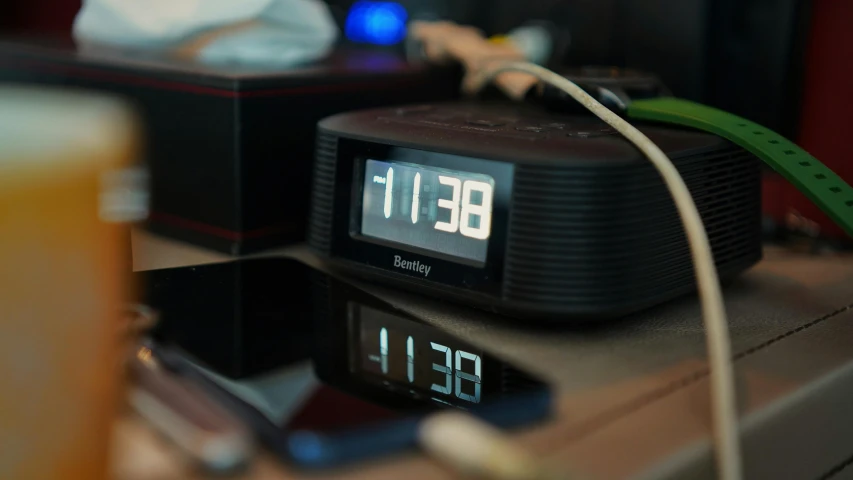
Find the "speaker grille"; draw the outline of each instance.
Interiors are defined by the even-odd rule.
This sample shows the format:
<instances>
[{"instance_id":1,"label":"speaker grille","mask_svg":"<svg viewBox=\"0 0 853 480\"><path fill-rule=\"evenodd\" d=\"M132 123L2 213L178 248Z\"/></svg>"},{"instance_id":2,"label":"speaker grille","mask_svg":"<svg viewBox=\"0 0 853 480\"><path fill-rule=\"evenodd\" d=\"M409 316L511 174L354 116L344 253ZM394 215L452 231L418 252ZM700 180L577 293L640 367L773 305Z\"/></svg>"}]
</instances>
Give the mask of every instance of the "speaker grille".
<instances>
[{"instance_id":1,"label":"speaker grille","mask_svg":"<svg viewBox=\"0 0 853 480\"><path fill-rule=\"evenodd\" d=\"M636 310L638 305L654 305L691 290L694 284L692 261L683 228L672 200L660 176L650 163L629 166L587 167L574 168L522 165L516 167L503 287L503 299L522 302L546 302L579 312L600 310L603 301L614 309ZM673 159L692 194L704 222L721 276L738 272L760 259L760 165L756 158L743 150L732 149Z\"/></svg>"},{"instance_id":2,"label":"speaker grille","mask_svg":"<svg viewBox=\"0 0 853 480\"><path fill-rule=\"evenodd\" d=\"M334 195L338 140L337 136L318 131L316 142L316 152L313 176L313 185L308 236L308 244L319 253L326 254L330 253L334 200Z\"/></svg>"}]
</instances>

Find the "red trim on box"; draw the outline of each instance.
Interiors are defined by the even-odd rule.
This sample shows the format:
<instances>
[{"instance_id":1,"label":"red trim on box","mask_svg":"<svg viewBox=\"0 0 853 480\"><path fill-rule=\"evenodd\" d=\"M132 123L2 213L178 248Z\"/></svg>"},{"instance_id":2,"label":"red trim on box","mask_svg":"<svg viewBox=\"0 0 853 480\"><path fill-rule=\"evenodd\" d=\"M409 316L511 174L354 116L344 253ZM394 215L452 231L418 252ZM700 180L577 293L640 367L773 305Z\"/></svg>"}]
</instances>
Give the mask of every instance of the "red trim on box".
<instances>
[{"instance_id":1,"label":"red trim on box","mask_svg":"<svg viewBox=\"0 0 853 480\"><path fill-rule=\"evenodd\" d=\"M230 230L220 227L170 214L158 212L151 212L149 216L150 221L164 224L193 231L226 239L232 241L240 241L253 239L284 232L289 229L284 226L269 226L243 232Z\"/></svg>"},{"instance_id":2,"label":"red trim on box","mask_svg":"<svg viewBox=\"0 0 853 480\"><path fill-rule=\"evenodd\" d=\"M161 89L203 95L231 98L251 98L273 96L285 96L318 93L326 93L385 89L391 87L403 87L414 83L414 79L402 79L394 81L376 82L378 81L354 82L326 85L319 85L246 91L239 91L195 85L187 83L147 78L116 72L108 72L69 65L58 65L29 60L4 61L0 60L0 66L17 70L36 71L44 73L111 82L115 83Z\"/></svg>"}]
</instances>

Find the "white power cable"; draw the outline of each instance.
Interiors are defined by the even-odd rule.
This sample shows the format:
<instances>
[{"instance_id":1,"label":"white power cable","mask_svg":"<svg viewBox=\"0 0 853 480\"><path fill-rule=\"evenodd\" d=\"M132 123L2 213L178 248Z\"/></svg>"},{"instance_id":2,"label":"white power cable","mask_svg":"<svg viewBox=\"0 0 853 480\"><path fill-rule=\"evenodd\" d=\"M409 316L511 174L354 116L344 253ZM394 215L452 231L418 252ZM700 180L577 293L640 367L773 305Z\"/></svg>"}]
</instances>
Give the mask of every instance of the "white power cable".
<instances>
[{"instance_id":1,"label":"white power cable","mask_svg":"<svg viewBox=\"0 0 853 480\"><path fill-rule=\"evenodd\" d=\"M734 376L727 319L717 272L706 232L694 201L681 176L672 162L647 136L596 100L573 82L543 67L525 62L505 62L483 70L476 74L468 84L479 90L502 72L521 72L529 74L567 93L595 115L611 126L635 145L654 165L662 177L673 199L684 226L690 246L702 308L710 366L712 418L718 476L724 480L741 480L742 468Z\"/></svg>"}]
</instances>

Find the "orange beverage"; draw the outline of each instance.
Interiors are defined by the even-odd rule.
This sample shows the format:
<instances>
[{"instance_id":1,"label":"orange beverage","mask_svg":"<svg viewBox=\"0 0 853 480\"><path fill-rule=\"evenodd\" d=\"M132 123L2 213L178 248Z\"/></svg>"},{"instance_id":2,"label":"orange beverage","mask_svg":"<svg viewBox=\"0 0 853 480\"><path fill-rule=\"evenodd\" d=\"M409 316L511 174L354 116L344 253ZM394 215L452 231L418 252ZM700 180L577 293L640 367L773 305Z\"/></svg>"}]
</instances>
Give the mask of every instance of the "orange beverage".
<instances>
[{"instance_id":1,"label":"orange beverage","mask_svg":"<svg viewBox=\"0 0 853 480\"><path fill-rule=\"evenodd\" d=\"M0 87L0 479L45 479L92 480L106 477L108 448L121 375L119 359L119 314L128 279L126 226L112 221L102 201L110 196L109 176L126 167L135 155L136 138L133 118L121 102L100 96L24 88Z\"/></svg>"}]
</instances>

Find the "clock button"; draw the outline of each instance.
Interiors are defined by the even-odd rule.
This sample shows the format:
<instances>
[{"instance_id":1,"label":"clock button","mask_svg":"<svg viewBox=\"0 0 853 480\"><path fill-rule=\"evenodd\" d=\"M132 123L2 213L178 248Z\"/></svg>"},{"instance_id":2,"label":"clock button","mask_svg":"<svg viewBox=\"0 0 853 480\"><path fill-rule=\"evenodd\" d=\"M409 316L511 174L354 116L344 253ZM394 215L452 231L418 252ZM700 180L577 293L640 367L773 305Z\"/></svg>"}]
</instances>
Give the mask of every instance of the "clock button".
<instances>
[{"instance_id":1,"label":"clock button","mask_svg":"<svg viewBox=\"0 0 853 480\"><path fill-rule=\"evenodd\" d=\"M437 113L431 114L425 116L424 118L429 120L440 121L445 121L455 119L458 115L451 113Z\"/></svg>"},{"instance_id":2,"label":"clock button","mask_svg":"<svg viewBox=\"0 0 853 480\"><path fill-rule=\"evenodd\" d=\"M514 128L519 131L530 132L541 133L546 131L546 128L536 125L528 125L524 126L518 126Z\"/></svg>"},{"instance_id":3,"label":"clock button","mask_svg":"<svg viewBox=\"0 0 853 480\"><path fill-rule=\"evenodd\" d=\"M436 107L429 105L421 105L417 106L414 106L398 108L396 110L397 115L411 115L425 113L434 111Z\"/></svg>"},{"instance_id":4,"label":"clock button","mask_svg":"<svg viewBox=\"0 0 853 480\"><path fill-rule=\"evenodd\" d=\"M500 121L496 120L478 119L468 120L467 123L473 125L491 127L495 127L505 125L505 122Z\"/></svg>"}]
</instances>

